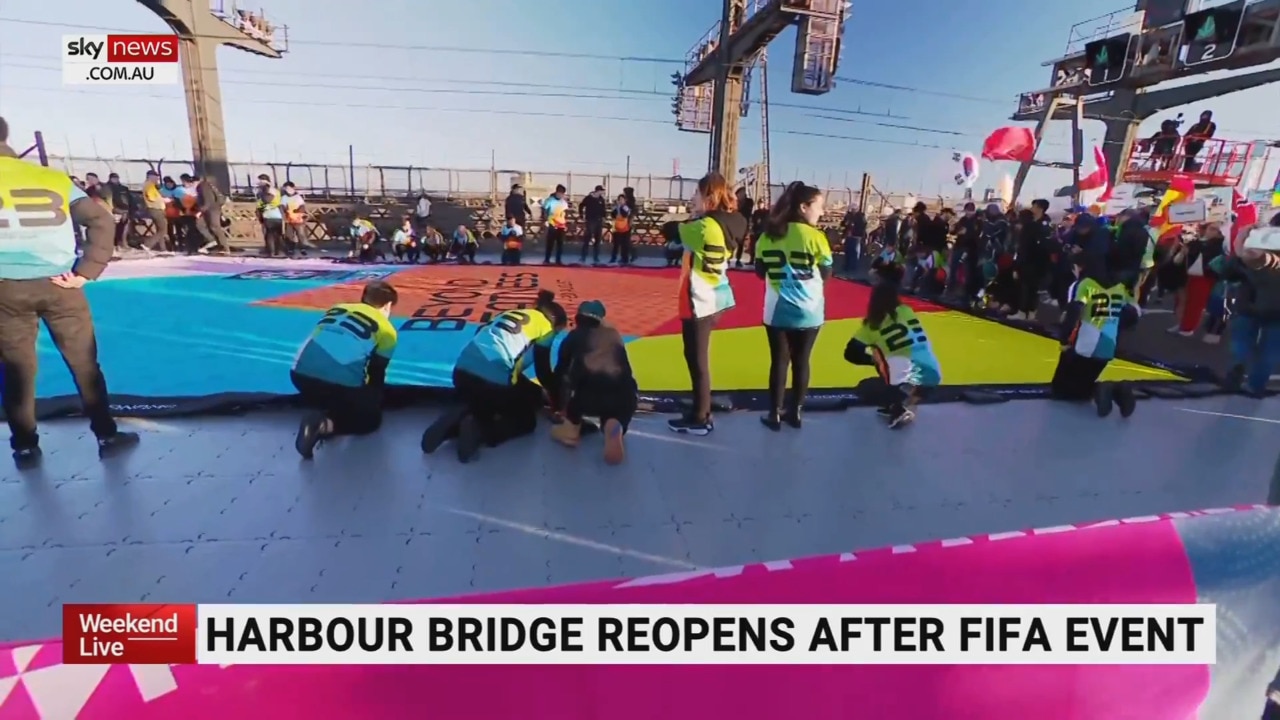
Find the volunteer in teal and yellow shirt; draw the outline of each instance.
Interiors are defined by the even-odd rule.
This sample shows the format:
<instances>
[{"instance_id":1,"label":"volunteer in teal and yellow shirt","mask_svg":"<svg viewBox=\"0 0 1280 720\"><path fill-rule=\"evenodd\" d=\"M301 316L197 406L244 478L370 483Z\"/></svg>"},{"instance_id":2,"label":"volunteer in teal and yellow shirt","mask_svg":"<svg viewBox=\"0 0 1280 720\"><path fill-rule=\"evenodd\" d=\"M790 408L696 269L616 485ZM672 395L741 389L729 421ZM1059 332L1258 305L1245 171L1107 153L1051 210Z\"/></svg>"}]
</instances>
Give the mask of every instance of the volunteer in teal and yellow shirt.
<instances>
[{"instance_id":1,"label":"volunteer in teal and yellow shirt","mask_svg":"<svg viewBox=\"0 0 1280 720\"><path fill-rule=\"evenodd\" d=\"M845 359L854 364L876 367L877 378L859 385L858 393L878 405L880 414L886 417L891 428L899 428L914 420L916 407L924 390L941 384L941 369L929 338L919 318L912 308L902 303L898 293L903 272L887 273L882 281L872 288L867 310L861 325L847 345L845 351Z\"/></svg>"},{"instance_id":2,"label":"volunteer in teal and yellow shirt","mask_svg":"<svg viewBox=\"0 0 1280 720\"><path fill-rule=\"evenodd\" d=\"M296 448L303 457L310 458L316 445L327 437L346 434L366 434L378 430L382 419L382 398L386 372L397 345L397 332L388 318L399 297L396 289L385 281L376 280L366 284L359 303L344 303L335 306L324 314L299 352L290 376L305 403L319 410L304 419L298 431Z\"/></svg>"},{"instance_id":3,"label":"volunteer in teal and yellow shirt","mask_svg":"<svg viewBox=\"0 0 1280 720\"><path fill-rule=\"evenodd\" d=\"M544 290L538 293L534 307L509 310L494 316L490 322L482 326L461 352L453 370L453 383L463 406L455 412L447 412L423 433L422 446L423 452L432 453L447 439L456 438L456 449L459 461L465 463L474 459L482 444L494 447L509 440L535 431L537 414L544 404L544 390L525 375L526 370L534 366L533 353L549 353L557 333L568 325L567 313L554 299L554 293Z\"/></svg>"},{"instance_id":4,"label":"volunteer in teal and yellow shirt","mask_svg":"<svg viewBox=\"0 0 1280 720\"><path fill-rule=\"evenodd\" d=\"M815 226L825 210L825 198L818 188L795 182L788 186L770 213L753 252L757 275L765 281L764 315L763 321L771 355L769 378L770 411L762 417L762 423L777 432L784 422L798 430L801 426L801 412L807 392L810 372L810 357L825 316L824 282L832 274L833 256L826 235ZM789 369L792 382L790 402L784 404Z\"/></svg>"},{"instance_id":5,"label":"volunteer in teal and yellow shirt","mask_svg":"<svg viewBox=\"0 0 1280 720\"><path fill-rule=\"evenodd\" d=\"M1099 416L1104 417L1110 414L1114 405L1119 405L1122 417L1129 417L1137 407L1133 389L1126 383L1115 384L1098 382L1099 377L1116 354L1120 332L1136 324L1140 316L1138 305L1123 283L1104 276L1084 272L1084 256L1077 255L1074 262L1077 279L1068 292L1068 303L1063 323L1062 351L1050 386L1053 399L1072 401L1086 401L1093 398Z\"/></svg>"},{"instance_id":6,"label":"volunteer in teal and yellow shirt","mask_svg":"<svg viewBox=\"0 0 1280 720\"><path fill-rule=\"evenodd\" d=\"M747 220L737 210L736 197L723 176L712 172L699 181L690 207L695 218L680 224L678 231L682 249L677 301L682 324L684 352L690 376L693 399L691 411L683 416L669 421L669 429L682 434L707 435L714 430L711 414L710 337L721 314L734 306L734 295L727 276L728 261L735 247L744 241L748 228Z\"/></svg>"},{"instance_id":7,"label":"volunteer in teal and yellow shirt","mask_svg":"<svg viewBox=\"0 0 1280 720\"><path fill-rule=\"evenodd\" d=\"M36 415L37 329L42 320L75 380L89 425L98 442L99 455L104 457L137 444L138 434L120 431L112 417L105 379L98 361L93 322L83 287L100 276L113 255L115 222L111 212L91 200L65 173L24 161L8 146L8 125L0 118L0 227L0 356L5 384L4 408L10 431L14 461L21 470L39 465L41 455ZM80 256L77 252L77 239L73 224L82 226L88 239Z\"/></svg>"}]
</instances>

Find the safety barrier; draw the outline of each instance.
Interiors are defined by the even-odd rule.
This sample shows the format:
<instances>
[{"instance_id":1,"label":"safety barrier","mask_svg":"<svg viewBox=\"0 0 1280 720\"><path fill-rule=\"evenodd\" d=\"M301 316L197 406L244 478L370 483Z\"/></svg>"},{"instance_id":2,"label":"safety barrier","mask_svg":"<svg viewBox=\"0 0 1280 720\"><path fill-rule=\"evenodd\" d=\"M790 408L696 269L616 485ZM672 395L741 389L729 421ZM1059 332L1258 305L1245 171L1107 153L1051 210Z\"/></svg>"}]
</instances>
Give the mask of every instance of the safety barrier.
<instances>
[{"instance_id":1,"label":"safety barrier","mask_svg":"<svg viewBox=\"0 0 1280 720\"><path fill-rule=\"evenodd\" d=\"M687 202L694 194L698 177L666 176L647 174L512 170L499 168L472 169L390 166L351 163L347 165L281 162L235 162L229 164L234 194L247 195L253 193L259 175L266 174L278 185L292 181L302 194L314 199L389 198L405 199L424 191L434 198L449 200L487 199L494 203L504 198L513 183L519 182L537 194L548 193L563 184L571 197L581 197L593 191L596 186L604 186L611 200L626 187L634 188L637 197L659 204ZM148 171L154 170L173 177L194 170L191 160L49 155L48 163L78 177L93 171L103 178L114 171L127 186L140 187ZM845 206L856 200L856 192L846 187L826 188L829 205ZM772 189L775 198L786 184L773 184Z\"/></svg>"},{"instance_id":2,"label":"safety barrier","mask_svg":"<svg viewBox=\"0 0 1280 720\"><path fill-rule=\"evenodd\" d=\"M900 546L873 551L608 582L475 596L463 603L872 603L1217 603L1219 617L1216 666L714 667L447 667L63 666L60 641L12 646L0 653L0 717L13 720L96 719L100 718L222 720L229 717L418 719L521 718L527 720L691 720L711 717L747 720L799 717L816 720L857 717L923 720L966 717L988 720L1111 720L1124 717L1170 720L1238 720L1260 716L1280 645L1280 509L1251 507L1145 517Z\"/></svg>"}]
</instances>

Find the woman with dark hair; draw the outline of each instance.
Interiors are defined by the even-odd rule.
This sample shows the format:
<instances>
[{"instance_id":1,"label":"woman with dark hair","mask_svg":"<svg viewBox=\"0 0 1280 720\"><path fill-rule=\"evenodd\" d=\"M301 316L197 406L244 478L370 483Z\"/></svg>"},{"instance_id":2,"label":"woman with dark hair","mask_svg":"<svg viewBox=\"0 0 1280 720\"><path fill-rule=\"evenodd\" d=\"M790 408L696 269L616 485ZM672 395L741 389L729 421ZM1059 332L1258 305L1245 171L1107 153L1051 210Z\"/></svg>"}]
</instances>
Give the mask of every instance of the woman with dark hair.
<instances>
[{"instance_id":1,"label":"woman with dark hair","mask_svg":"<svg viewBox=\"0 0 1280 720\"><path fill-rule=\"evenodd\" d=\"M457 459L463 463L471 462L484 444L494 448L506 441L532 433L536 428L537 413L544 405L544 391L524 374L534 353L548 353L558 331L566 327L569 322L565 310L556 302L554 292L539 291L534 309L515 309L498 314L474 336L464 348L455 364L452 377L454 386L463 406L445 413L423 433L421 444L424 453L432 453L447 439L456 438Z\"/></svg>"},{"instance_id":2,"label":"woman with dark hair","mask_svg":"<svg viewBox=\"0 0 1280 720\"><path fill-rule=\"evenodd\" d=\"M912 308L902 303L899 296L899 282L887 277L872 288L866 314L860 327L846 346L844 358L852 364L874 366L878 376L859 384L858 393L878 404L880 414L886 417L890 428L898 429L915 419L914 409L921 397L921 390L941 384L940 367L921 322Z\"/></svg>"},{"instance_id":3,"label":"woman with dark hair","mask_svg":"<svg viewBox=\"0 0 1280 720\"><path fill-rule=\"evenodd\" d=\"M719 173L710 173L699 180L691 205L694 218L679 225L679 235L683 249L678 296L685 358L689 369L693 399L692 409L686 416L668 421L670 429L678 433L705 435L714 430L711 415L710 337L721 314L734 306L734 298L726 272L730 254L744 240L747 230L747 221L737 210L736 198L727 181Z\"/></svg>"},{"instance_id":4,"label":"woman with dark hair","mask_svg":"<svg viewBox=\"0 0 1280 720\"><path fill-rule=\"evenodd\" d=\"M824 282L832 273L833 257L826 235L814 226L825 212L825 199L820 189L797 182L788 186L772 209L756 245L755 262L756 274L766 282L763 319L770 350L769 396L771 401L770 411L761 418L762 424L774 431L780 431L783 422L798 430L802 426L801 413L809 383L810 357L825 316ZM791 399L784 404L789 367L791 375Z\"/></svg>"}]
</instances>

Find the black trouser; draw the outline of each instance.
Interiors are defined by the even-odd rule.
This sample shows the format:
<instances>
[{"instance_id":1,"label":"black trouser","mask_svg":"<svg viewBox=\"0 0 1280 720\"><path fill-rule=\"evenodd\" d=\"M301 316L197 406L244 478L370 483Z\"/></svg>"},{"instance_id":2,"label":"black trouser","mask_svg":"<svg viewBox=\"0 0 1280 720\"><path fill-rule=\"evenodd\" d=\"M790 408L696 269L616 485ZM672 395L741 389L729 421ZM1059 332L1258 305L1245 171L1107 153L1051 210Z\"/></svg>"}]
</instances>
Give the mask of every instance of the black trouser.
<instances>
[{"instance_id":1,"label":"black trouser","mask_svg":"<svg viewBox=\"0 0 1280 720\"><path fill-rule=\"evenodd\" d=\"M772 410L781 411L785 408L796 412L802 408L808 390L810 375L810 357L820 328L789 329L767 326L765 328L770 350L769 394ZM787 386L788 368L791 376L791 402L784 405Z\"/></svg>"},{"instance_id":2,"label":"black trouser","mask_svg":"<svg viewBox=\"0 0 1280 720\"><path fill-rule=\"evenodd\" d=\"M638 389L634 378L618 378L585 373L580 376L570 378L570 398L564 415L570 422L581 424L584 416L598 417L602 424L609 420L617 420L625 430L636 412L638 403Z\"/></svg>"},{"instance_id":3,"label":"black trouser","mask_svg":"<svg viewBox=\"0 0 1280 720\"><path fill-rule=\"evenodd\" d=\"M734 250L733 256L735 263L741 263L744 251L749 242L754 242L754 238L744 238L737 246Z\"/></svg>"},{"instance_id":4,"label":"black trouser","mask_svg":"<svg viewBox=\"0 0 1280 720\"><path fill-rule=\"evenodd\" d=\"M1264 709L1261 720L1280 720L1280 703L1274 701L1268 700Z\"/></svg>"},{"instance_id":5,"label":"black trouser","mask_svg":"<svg viewBox=\"0 0 1280 720\"><path fill-rule=\"evenodd\" d=\"M362 262L385 261L386 257L386 242L378 238L374 238L368 241L367 248L362 241L358 252L358 259Z\"/></svg>"},{"instance_id":6,"label":"black trouser","mask_svg":"<svg viewBox=\"0 0 1280 720\"><path fill-rule=\"evenodd\" d=\"M926 389L918 386L906 385L890 385L881 375L860 381L855 390L857 397L868 403L881 408L906 407L913 404L925 395Z\"/></svg>"},{"instance_id":7,"label":"black trouser","mask_svg":"<svg viewBox=\"0 0 1280 720\"><path fill-rule=\"evenodd\" d=\"M466 407L469 414L479 426L483 440L487 445L494 447L508 440L530 434L536 429L537 415L543 404L543 389L523 376L513 385L503 385L495 384L466 371L455 368L453 374L453 383L459 397Z\"/></svg>"},{"instance_id":8,"label":"black trouser","mask_svg":"<svg viewBox=\"0 0 1280 720\"><path fill-rule=\"evenodd\" d=\"M970 300L975 300L986 284L983 267L979 253L975 250L966 250L966 256L963 262L965 270L964 295Z\"/></svg>"},{"instance_id":9,"label":"black trouser","mask_svg":"<svg viewBox=\"0 0 1280 720\"><path fill-rule=\"evenodd\" d=\"M478 245L471 243L464 243L457 250L456 255L459 261L465 261L474 264L476 260Z\"/></svg>"},{"instance_id":10,"label":"black trouser","mask_svg":"<svg viewBox=\"0 0 1280 720\"><path fill-rule=\"evenodd\" d=\"M382 421L382 391L378 388L370 386L353 387L340 385L304 375L291 370L291 379L305 406L322 411L332 424L332 432L336 435L361 435L371 433L379 429Z\"/></svg>"},{"instance_id":11,"label":"black trouser","mask_svg":"<svg viewBox=\"0 0 1280 720\"><path fill-rule=\"evenodd\" d=\"M690 376L693 399L692 414L694 420L706 421L711 415L710 339L721 313L709 316L682 320L682 335L684 354Z\"/></svg>"},{"instance_id":12,"label":"black trouser","mask_svg":"<svg viewBox=\"0 0 1280 720\"><path fill-rule=\"evenodd\" d=\"M555 261L559 265L562 261L563 244L565 236L565 230L562 228L556 228L548 226L546 230L545 239L545 249L544 264L548 264L552 262L553 252Z\"/></svg>"},{"instance_id":13,"label":"black trouser","mask_svg":"<svg viewBox=\"0 0 1280 720\"><path fill-rule=\"evenodd\" d=\"M395 256L397 260L403 260L407 259L410 263L417 263L420 255L420 250L416 243L412 244L398 244L394 245L393 250Z\"/></svg>"},{"instance_id":14,"label":"black trouser","mask_svg":"<svg viewBox=\"0 0 1280 720\"><path fill-rule=\"evenodd\" d=\"M431 243L425 245L423 248L429 261L435 262L444 259L447 253L445 248L439 244Z\"/></svg>"},{"instance_id":15,"label":"black trouser","mask_svg":"<svg viewBox=\"0 0 1280 720\"><path fill-rule=\"evenodd\" d=\"M1080 355L1071 348L1061 353L1051 384L1051 394L1054 399L1070 401L1082 401L1091 399L1098 379L1109 361Z\"/></svg>"},{"instance_id":16,"label":"black trouser","mask_svg":"<svg viewBox=\"0 0 1280 720\"><path fill-rule=\"evenodd\" d=\"M1037 313L1039 308L1039 291L1044 270L1038 265L1033 263L1025 263L1016 267L1019 296L1019 301L1015 311L1026 313L1034 317Z\"/></svg>"},{"instance_id":17,"label":"black trouser","mask_svg":"<svg viewBox=\"0 0 1280 720\"><path fill-rule=\"evenodd\" d=\"M163 208L156 209L148 208L147 212L153 226L153 233L143 240L144 246L152 250L162 250L170 240L170 231L168 219Z\"/></svg>"},{"instance_id":18,"label":"black trouser","mask_svg":"<svg viewBox=\"0 0 1280 720\"><path fill-rule=\"evenodd\" d=\"M603 232L604 222L602 218L598 220L586 220L584 227L584 231L583 242L581 250L581 261L586 261L589 246L593 247L593 262L599 262L600 246L603 240Z\"/></svg>"},{"instance_id":19,"label":"black trouser","mask_svg":"<svg viewBox=\"0 0 1280 720\"><path fill-rule=\"evenodd\" d=\"M624 264L631 263L633 250L631 233L628 231L615 231L612 236L612 243L611 262L616 262L620 260Z\"/></svg>"},{"instance_id":20,"label":"black trouser","mask_svg":"<svg viewBox=\"0 0 1280 720\"><path fill-rule=\"evenodd\" d=\"M286 254L292 255L295 253L300 253L305 254L305 250L307 241L305 227L305 223L299 222L286 223L284 231L285 248Z\"/></svg>"},{"instance_id":21,"label":"black trouser","mask_svg":"<svg viewBox=\"0 0 1280 720\"><path fill-rule=\"evenodd\" d=\"M505 248L502 253L501 258L501 264L506 265L517 265L521 264L522 250L519 248Z\"/></svg>"},{"instance_id":22,"label":"black trouser","mask_svg":"<svg viewBox=\"0 0 1280 720\"><path fill-rule=\"evenodd\" d=\"M199 249L204 242L203 235L199 229L200 221L197 217L185 214L175 219L174 223L178 230L178 234L182 242L181 250L188 253L193 253Z\"/></svg>"},{"instance_id":23,"label":"black trouser","mask_svg":"<svg viewBox=\"0 0 1280 720\"><path fill-rule=\"evenodd\" d=\"M91 313L83 290L60 288L47 279L0 281L0 370L3 374L0 397L11 432L11 446L15 451L38 446L36 411L36 377L38 365L37 344L39 321L43 321L74 379L92 431L99 439L113 436L118 430L110 412L107 387L97 356L97 349Z\"/></svg>"},{"instance_id":24,"label":"black trouser","mask_svg":"<svg viewBox=\"0 0 1280 720\"><path fill-rule=\"evenodd\" d=\"M131 218L127 212L123 213L116 212L115 215L115 233L114 240L116 248L122 248L127 246L130 227L132 223Z\"/></svg>"},{"instance_id":25,"label":"black trouser","mask_svg":"<svg viewBox=\"0 0 1280 720\"><path fill-rule=\"evenodd\" d=\"M261 222L264 239L265 252L268 257L277 257L285 254L284 239L284 229L283 220L275 219L263 219Z\"/></svg>"}]
</instances>

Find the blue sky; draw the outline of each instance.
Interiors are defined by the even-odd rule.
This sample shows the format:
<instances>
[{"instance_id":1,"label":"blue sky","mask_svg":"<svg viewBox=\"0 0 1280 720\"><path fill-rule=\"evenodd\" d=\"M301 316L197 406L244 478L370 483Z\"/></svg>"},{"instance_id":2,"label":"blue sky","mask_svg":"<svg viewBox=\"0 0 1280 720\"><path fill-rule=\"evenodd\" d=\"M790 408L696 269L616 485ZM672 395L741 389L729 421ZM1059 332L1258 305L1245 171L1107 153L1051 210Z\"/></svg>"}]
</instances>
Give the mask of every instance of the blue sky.
<instances>
[{"instance_id":1,"label":"blue sky","mask_svg":"<svg viewBox=\"0 0 1280 720\"><path fill-rule=\"evenodd\" d=\"M680 67L663 63L427 49L442 46L679 59L719 17L716 0L646 0L639 2L476 0L373 0L357 3L328 0L255 0L271 19L290 26L291 52L279 61L228 49L220 50L225 121L232 160L346 164L348 144L355 145L356 162L485 169L493 156L500 167L585 174L624 171L629 155L632 174L698 175L706 168L707 136L677 132L670 111L670 74ZM773 177L857 186L862 171L870 172L880 190L954 194L952 150L977 151L986 132L1007 122L1018 93L1047 87L1049 70L1040 63L1063 53L1071 24L1124 7L1121 0L1038 3L992 0L977 4L935 0L855 0L839 76L959 95L965 99L844 83L830 95L814 98L789 95L793 33L774 43L770 77L773 102L812 108L771 108ZM0 8L0 104L19 138L41 129L54 153L111 157L190 157L186 112L180 87L62 87L59 66L61 35L102 29L163 32L160 20L131 0L63 0L58 3L9 3ZM1223 136L1280 138L1275 112L1280 86L1272 85L1211 102ZM743 121L740 162L745 165L759 157L759 112ZM1067 160L1068 125L1060 123L1048 133L1042 159ZM1060 171L1035 170L1028 190L1039 195L1069 179ZM984 164L980 189L1014 168ZM930 133L878 126L876 122L937 129L959 134ZM798 132L865 138L872 142L793 135ZM1101 140L1101 124L1087 125L1089 143ZM892 118L846 115L832 110L892 114ZM817 118L818 114L841 115L854 122ZM518 113L566 114L572 118Z\"/></svg>"}]
</instances>

